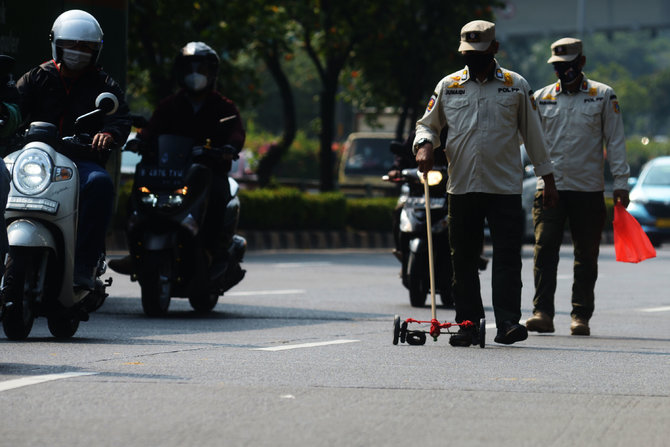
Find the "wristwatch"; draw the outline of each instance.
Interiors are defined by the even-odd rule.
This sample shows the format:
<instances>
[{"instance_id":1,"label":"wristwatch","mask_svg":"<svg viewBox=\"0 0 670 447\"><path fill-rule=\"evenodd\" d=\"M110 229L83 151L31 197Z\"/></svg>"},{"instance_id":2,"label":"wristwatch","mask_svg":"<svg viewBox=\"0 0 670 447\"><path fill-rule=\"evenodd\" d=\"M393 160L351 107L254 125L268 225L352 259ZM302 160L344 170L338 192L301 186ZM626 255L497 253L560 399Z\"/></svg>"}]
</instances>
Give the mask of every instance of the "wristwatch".
<instances>
[{"instance_id":1,"label":"wristwatch","mask_svg":"<svg viewBox=\"0 0 670 447\"><path fill-rule=\"evenodd\" d=\"M432 140L428 138L420 138L422 139L418 140L414 147L415 147L415 150L417 150L422 146L427 143L431 143L432 145Z\"/></svg>"}]
</instances>

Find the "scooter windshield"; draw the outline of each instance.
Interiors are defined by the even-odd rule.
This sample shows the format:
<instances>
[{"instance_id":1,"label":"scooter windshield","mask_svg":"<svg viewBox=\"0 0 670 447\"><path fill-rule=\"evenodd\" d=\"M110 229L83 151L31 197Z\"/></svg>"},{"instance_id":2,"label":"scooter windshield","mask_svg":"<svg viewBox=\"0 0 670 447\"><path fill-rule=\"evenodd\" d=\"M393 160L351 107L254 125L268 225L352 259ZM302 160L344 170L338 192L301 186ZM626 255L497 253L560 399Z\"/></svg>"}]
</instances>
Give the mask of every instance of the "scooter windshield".
<instances>
[{"instance_id":1,"label":"scooter windshield","mask_svg":"<svg viewBox=\"0 0 670 447\"><path fill-rule=\"evenodd\" d=\"M194 145L194 141L192 138L178 135L165 134L158 137L158 167L169 169L183 169L189 163L192 149Z\"/></svg>"}]
</instances>

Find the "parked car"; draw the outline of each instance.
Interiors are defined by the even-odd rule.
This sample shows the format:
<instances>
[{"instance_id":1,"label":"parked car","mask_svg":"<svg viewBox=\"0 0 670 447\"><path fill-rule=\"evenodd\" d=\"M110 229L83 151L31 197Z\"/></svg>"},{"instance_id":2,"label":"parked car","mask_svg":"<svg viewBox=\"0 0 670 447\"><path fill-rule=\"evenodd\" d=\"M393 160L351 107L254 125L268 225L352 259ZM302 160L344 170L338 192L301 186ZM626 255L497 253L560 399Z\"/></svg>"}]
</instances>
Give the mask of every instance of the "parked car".
<instances>
[{"instance_id":1,"label":"parked car","mask_svg":"<svg viewBox=\"0 0 670 447\"><path fill-rule=\"evenodd\" d=\"M394 156L390 149L390 144L396 136L392 133L386 132L356 132L349 135L344 145L338 171L338 179L340 190L351 195L383 195L395 193L395 187L382 180L382 176L386 175L394 163Z\"/></svg>"},{"instance_id":2,"label":"parked car","mask_svg":"<svg viewBox=\"0 0 670 447\"><path fill-rule=\"evenodd\" d=\"M630 183L634 184L630 194L630 204L627 209L636 219L640 224L654 246L659 246L664 242L670 240L670 156L664 156L651 159L642 168L638 179L632 178Z\"/></svg>"}]
</instances>

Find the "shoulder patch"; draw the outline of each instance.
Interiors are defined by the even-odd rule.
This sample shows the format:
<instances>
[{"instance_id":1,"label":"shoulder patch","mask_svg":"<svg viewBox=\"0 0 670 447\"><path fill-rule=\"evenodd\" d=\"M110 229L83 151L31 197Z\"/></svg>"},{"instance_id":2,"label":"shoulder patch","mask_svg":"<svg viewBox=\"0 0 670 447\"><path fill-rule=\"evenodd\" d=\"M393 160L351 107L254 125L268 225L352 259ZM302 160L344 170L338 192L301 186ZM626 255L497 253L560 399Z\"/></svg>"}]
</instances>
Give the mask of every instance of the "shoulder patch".
<instances>
[{"instance_id":1,"label":"shoulder patch","mask_svg":"<svg viewBox=\"0 0 670 447\"><path fill-rule=\"evenodd\" d=\"M537 110L536 102L535 100L534 93L531 89L529 92L529 99L533 110Z\"/></svg>"},{"instance_id":2,"label":"shoulder patch","mask_svg":"<svg viewBox=\"0 0 670 447\"><path fill-rule=\"evenodd\" d=\"M614 112L618 114L619 112L620 114L620 108L619 104L617 100L614 100L613 102L612 100L612 104Z\"/></svg>"},{"instance_id":3,"label":"shoulder patch","mask_svg":"<svg viewBox=\"0 0 670 447\"><path fill-rule=\"evenodd\" d=\"M431 97L430 97L426 110L426 112L430 112L434 108L437 98L437 94L435 91Z\"/></svg>"},{"instance_id":4,"label":"shoulder patch","mask_svg":"<svg viewBox=\"0 0 670 447\"><path fill-rule=\"evenodd\" d=\"M597 89L594 87L590 87L588 91L589 96L596 96L597 94Z\"/></svg>"},{"instance_id":5,"label":"shoulder patch","mask_svg":"<svg viewBox=\"0 0 670 447\"><path fill-rule=\"evenodd\" d=\"M514 81L511 75L511 74L506 72L505 74L504 72L504 85L507 86L512 86L514 83Z\"/></svg>"}]
</instances>

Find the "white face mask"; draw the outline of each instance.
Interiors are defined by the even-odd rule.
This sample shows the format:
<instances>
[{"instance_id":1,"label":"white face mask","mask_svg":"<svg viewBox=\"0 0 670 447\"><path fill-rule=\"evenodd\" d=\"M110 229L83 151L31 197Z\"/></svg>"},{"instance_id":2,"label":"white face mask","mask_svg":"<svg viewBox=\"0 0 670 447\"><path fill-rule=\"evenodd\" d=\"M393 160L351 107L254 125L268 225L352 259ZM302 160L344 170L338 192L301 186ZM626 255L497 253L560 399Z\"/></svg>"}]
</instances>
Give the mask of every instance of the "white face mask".
<instances>
[{"instance_id":1,"label":"white face mask","mask_svg":"<svg viewBox=\"0 0 670 447\"><path fill-rule=\"evenodd\" d=\"M185 84L189 89L193 91L198 92L204 89L207 85L207 76L201 74L196 72L193 72L185 76L184 80Z\"/></svg>"},{"instance_id":2,"label":"white face mask","mask_svg":"<svg viewBox=\"0 0 670 447\"><path fill-rule=\"evenodd\" d=\"M89 53L79 51L70 49L63 49L62 61L68 69L75 71L81 70L85 68L89 65L92 55Z\"/></svg>"}]
</instances>

